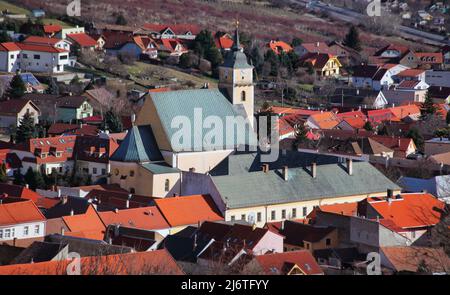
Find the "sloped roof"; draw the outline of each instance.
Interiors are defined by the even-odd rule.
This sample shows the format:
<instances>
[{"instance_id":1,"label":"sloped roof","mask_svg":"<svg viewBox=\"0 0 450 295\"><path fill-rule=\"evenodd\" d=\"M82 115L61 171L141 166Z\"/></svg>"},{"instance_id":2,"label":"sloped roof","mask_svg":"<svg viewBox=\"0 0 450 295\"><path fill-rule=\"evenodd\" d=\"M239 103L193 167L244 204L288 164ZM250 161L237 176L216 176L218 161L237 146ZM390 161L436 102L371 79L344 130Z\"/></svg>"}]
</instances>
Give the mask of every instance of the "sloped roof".
<instances>
[{"instance_id":1,"label":"sloped roof","mask_svg":"<svg viewBox=\"0 0 450 295\"><path fill-rule=\"evenodd\" d=\"M0 204L0 225L4 226L30 222L45 221L46 219L34 203L34 202L30 200L21 201L3 204Z\"/></svg>"},{"instance_id":2,"label":"sloped roof","mask_svg":"<svg viewBox=\"0 0 450 295\"><path fill-rule=\"evenodd\" d=\"M97 45L97 44L96 40L95 40L85 33L78 33L74 34L69 34L66 36L82 47L93 47Z\"/></svg>"},{"instance_id":3,"label":"sloped roof","mask_svg":"<svg viewBox=\"0 0 450 295\"><path fill-rule=\"evenodd\" d=\"M191 24L163 24L149 23L145 23L142 27L147 30L153 31L155 32L162 33L167 29L168 29L172 30L175 34L180 35L182 35L188 32L190 32L194 35L196 35L200 32L201 28L197 25Z\"/></svg>"},{"instance_id":4,"label":"sloped roof","mask_svg":"<svg viewBox=\"0 0 450 295\"><path fill-rule=\"evenodd\" d=\"M384 192L388 188L399 190L400 188L386 177L369 163L361 162L353 162L353 175L349 175L344 167L335 164L327 165L317 165L317 178L312 178L309 172L302 167L296 168L289 168L289 173L288 181L285 181L281 175L280 170L270 171L266 173L262 172L253 172L242 174L219 176L213 176L212 179L222 198L222 199L229 209L238 208L312 200L323 199L341 196L359 195Z\"/></svg>"},{"instance_id":5,"label":"sloped roof","mask_svg":"<svg viewBox=\"0 0 450 295\"><path fill-rule=\"evenodd\" d=\"M241 105L236 106L232 105L226 97L217 89L200 89L196 90L187 90L151 93L149 95L155 106L157 114L160 120L167 139L172 143L172 150L176 152L233 149L239 145L246 144L255 139L253 131L249 127L247 123L245 130L237 130L234 134L234 138L231 137L231 130L227 130L226 123L228 118L235 118L241 115L239 112L243 110ZM197 113L198 115L200 109L203 119L212 116L218 117L223 125L223 142L207 143L203 142L206 132L203 127L203 120L193 120ZM178 118L186 118L190 123L190 134L194 136L186 138L188 142L184 142L171 141L180 130L172 127L173 122ZM242 131L242 136L237 135ZM189 128L187 125L182 127ZM195 136L196 134L201 136Z\"/></svg>"},{"instance_id":6,"label":"sloped roof","mask_svg":"<svg viewBox=\"0 0 450 295\"><path fill-rule=\"evenodd\" d=\"M16 43L12 42L3 42L5 43L0 43L0 51L20 51L21 49Z\"/></svg>"},{"instance_id":7,"label":"sloped roof","mask_svg":"<svg viewBox=\"0 0 450 295\"><path fill-rule=\"evenodd\" d=\"M315 243L320 241L337 229L334 227L328 226L324 227L320 226L314 226L288 220L284 222L284 227L280 228L279 233L285 237L284 243L304 247L304 241L309 242Z\"/></svg>"},{"instance_id":8,"label":"sloped roof","mask_svg":"<svg viewBox=\"0 0 450 295\"><path fill-rule=\"evenodd\" d=\"M263 270L267 275L279 275L285 274L289 271L296 265L305 275L323 275L324 273L310 252L306 250L298 250L289 252L268 254L255 256L256 260Z\"/></svg>"},{"instance_id":9,"label":"sloped roof","mask_svg":"<svg viewBox=\"0 0 450 295\"><path fill-rule=\"evenodd\" d=\"M292 51L293 50L292 46L287 43L283 41L276 41L272 40L268 43L268 47L276 54L287 53Z\"/></svg>"},{"instance_id":10,"label":"sloped roof","mask_svg":"<svg viewBox=\"0 0 450 295\"><path fill-rule=\"evenodd\" d=\"M58 25L54 25L50 24L51 25L45 25L44 24L43 29L46 34L48 34L56 33L62 30L62 26Z\"/></svg>"},{"instance_id":11,"label":"sloped roof","mask_svg":"<svg viewBox=\"0 0 450 295\"><path fill-rule=\"evenodd\" d=\"M209 221L216 221L223 220L223 218L212 198L210 195L195 195L191 196L187 196L159 199L155 199L156 206L157 206L165 218L172 227L197 224L200 222Z\"/></svg>"},{"instance_id":12,"label":"sloped roof","mask_svg":"<svg viewBox=\"0 0 450 295\"><path fill-rule=\"evenodd\" d=\"M43 37L37 36L28 36L23 42L23 43L36 44L48 45L55 46L57 43L62 41L62 39L54 38Z\"/></svg>"},{"instance_id":13,"label":"sloped roof","mask_svg":"<svg viewBox=\"0 0 450 295\"><path fill-rule=\"evenodd\" d=\"M40 111L38 107L30 100L22 99L12 99L0 102L0 113L3 114L7 114L16 115L29 103L38 111Z\"/></svg>"},{"instance_id":14,"label":"sloped roof","mask_svg":"<svg viewBox=\"0 0 450 295\"><path fill-rule=\"evenodd\" d=\"M69 216L63 216L62 218L64 222L67 226L70 232L66 232L65 234L71 236L88 238L90 239L103 240L106 228L105 225L96 211L92 205L90 205L87 210L86 213L77 215Z\"/></svg>"},{"instance_id":15,"label":"sloped roof","mask_svg":"<svg viewBox=\"0 0 450 295\"><path fill-rule=\"evenodd\" d=\"M426 267L432 272L441 273L448 273L450 270L450 259L441 248L414 247L414 246L407 247L399 246L394 247L381 247L380 252L382 252L394 269L393 270L398 272L402 271L417 272L421 263L425 262Z\"/></svg>"},{"instance_id":16,"label":"sloped roof","mask_svg":"<svg viewBox=\"0 0 450 295\"><path fill-rule=\"evenodd\" d=\"M148 126L133 126L128 132L125 138L111 157L110 160L114 161L125 162L139 162L162 161L163 159L156 142L151 126L147 125Z\"/></svg>"},{"instance_id":17,"label":"sloped roof","mask_svg":"<svg viewBox=\"0 0 450 295\"><path fill-rule=\"evenodd\" d=\"M148 230L153 230L166 229L171 228L169 224L163 216L160 211L156 206L152 206L146 207L118 210L117 212L113 211L100 212L99 215L102 220L107 226L112 225L118 225L127 227L143 229Z\"/></svg>"},{"instance_id":18,"label":"sloped roof","mask_svg":"<svg viewBox=\"0 0 450 295\"><path fill-rule=\"evenodd\" d=\"M436 224L440 221L442 212L438 212L445 207L445 203L439 200L430 194L420 193L414 194L403 194L390 201L386 199L368 199L370 205L382 218L391 220L399 227L404 229L422 227L431 226Z\"/></svg>"},{"instance_id":19,"label":"sloped roof","mask_svg":"<svg viewBox=\"0 0 450 295\"><path fill-rule=\"evenodd\" d=\"M184 272L169 253L165 250L155 250L155 251L99 256L82 257L80 261L81 269L81 274L86 275L124 275L161 274L182 275ZM62 275L66 274L66 269L71 261L51 261L46 262L0 266L0 275Z\"/></svg>"}]
</instances>

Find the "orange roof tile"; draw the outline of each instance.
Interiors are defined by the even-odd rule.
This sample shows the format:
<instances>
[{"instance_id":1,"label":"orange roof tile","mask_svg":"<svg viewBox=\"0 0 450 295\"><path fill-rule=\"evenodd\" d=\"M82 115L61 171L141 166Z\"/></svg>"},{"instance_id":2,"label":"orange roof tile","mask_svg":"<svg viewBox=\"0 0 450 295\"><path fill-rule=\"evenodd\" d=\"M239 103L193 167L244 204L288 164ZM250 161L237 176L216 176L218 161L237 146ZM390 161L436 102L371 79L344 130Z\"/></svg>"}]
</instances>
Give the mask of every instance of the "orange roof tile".
<instances>
[{"instance_id":1,"label":"orange roof tile","mask_svg":"<svg viewBox=\"0 0 450 295\"><path fill-rule=\"evenodd\" d=\"M104 256L83 257L80 259L81 275L128 275L159 274L182 275L184 273L172 256L165 249L153 251L112 255ZM0 275L63 275L67 274L68 260L53 261L34 263L0 266Z\"/></svg>"},{"instance_id":2,"label":"orange roof tile","mask_svg":"<svg viewBox=\"0 0 450 295\"><path fill-rule=\"evenodd\" d=\"M324 273L310 252L306 250L298 250L300 251L295 251L280 253L276 253L256 256L255 258L258 263L266 274L270 275L285 274L290 271L296 266L300 269L303 274L308 275L323 275Z\"/></svg>"},{"instance_id":3,"label":"orange roof tile","mask_svg":"<svg viewBox=\"0 0 450 295\"><path fill-rule=\"evenodd\" d=\"M44 24L43 29L46 34L51 34L59 32L62 30L62 26L58 25L54 25L50 24L52 25L45 25Z\"/></svg>"},{"instance_id":4,"label":"orange roof tile","mask_svg":"<svg viewBox=\"0 0 450 295\"><path fill-rule=\"evenodd\" d=\"M441 213L437 210L441 210L445 207L445 203L440 201L430 194L424 193L419 193L415 194L402 194L400 198L396 198L389 202L385 199L380 200L373 198L368 199L370 206L378 212L382 218L391 220L398 226L404 229L431 226L437 224L441 218Z\"/></svg>"},{"instance_id":5,"label":"orange roof tile","mask_svg":"<svg viewBox=\"0 0 450 295\"><path fill-rule=\"evenodd\" d=\"M283 41L277 41L271 40L268 45L271 50L275 53L278 54L291 52L293 50L292 46L287 43Z\"/></svg>"},{"instance_id":6,"label":"orange roof tile","mask_svg":"<svg viewBox=\"0 0 450 295\"><path fill-rule=\"evenodd\" d=\"M75 42L79 45L83 47L93 47L97 45L97 44L96 40L95 40L85 33L78 33L74 34L69 34L66 36Z\"/></svg>"},{"instance_id":7,"label":"orange roof tile","mask_svg":"<svg viewBox=\"0 0 450 295\"><path fill-rule=\"evenodd\" d=\"M190 196L186 196L158 199L155 200L156 205L168 222L172 227L186 225L190 225L205 221L218 221L224 219L215 204L210 195L194 195Z\"/></svg>"},{"instance_id":8,"label":"orange roof tile","mask_svg":"<svg viewBox=\"0 0 450 295\"><path fill-rule=\"evenodd\" d=\"M90 205L87 210L86 213L77 215L70 216L66 216L62 217L63 221L67 226L70 231L65 234L71 236L76 236L80 237L87 236L92 239L103 240L106 227L99 215L92 205Z\"/></svg>"},{"instance_id":9,"label":"orange roof tile","mask_svg":"<svg viewBox=\"0 0 450 295\"><path fill-rule=\"evenodd\" d=\"M0 224L1 226L18 224L27 222L44 221L47 219L44 216L34 203L30 199L25 201L21 201L10 203L0 204Z\"/></svg>"},{"instance_id":10,"label":"orange roof tile","mask_svg":"<svg viewBox=\"0 0 450 295\"><path fill-rule=\"evenodd\" d=\"M320 206L320 210L324 212L333 213L349 216L355 216L357 212L358 203L357 202L353 202L351 203L336 204L326 205L322 205Z\"/></svg>"},{"instance_id":11,"label":"orange roof tile","mask_svg":"<svg viewBox=\"0 0 450 295\"><path fill-rule=\"evenodd\" d=\"M310 116L310 118L319 128L320 129L332 129L337 126L340 122L340 120L334 113L330 112L325 112L321 113L317 113Z\"/></svg>"},{"instance_id":12,"label":"orange roof tile","mask_svg":"<svg viewBox=\"0 0 450 295\"><path fill-rule=\"evenodd\" d=\"M113 211L103 212L99 212L100 217L104 223L108 226L112 224L142 229L151 230L163 229L170 228L170 226L161 213L159 209L155 206L151 206L149 207L145 207L128 209L118 210L117 212Z\"/></svg>"},{"instance_id":13,"label":"orange roof tile","mask_svg":"<svg viewBox=\"0 0 450 295\"><path fill-rule=\"evenodd\" d=\"M403 71L396 75L399 77L416 77L424 73L426 71L422 69L408 69Z\"/></svg>"}]
</instances>

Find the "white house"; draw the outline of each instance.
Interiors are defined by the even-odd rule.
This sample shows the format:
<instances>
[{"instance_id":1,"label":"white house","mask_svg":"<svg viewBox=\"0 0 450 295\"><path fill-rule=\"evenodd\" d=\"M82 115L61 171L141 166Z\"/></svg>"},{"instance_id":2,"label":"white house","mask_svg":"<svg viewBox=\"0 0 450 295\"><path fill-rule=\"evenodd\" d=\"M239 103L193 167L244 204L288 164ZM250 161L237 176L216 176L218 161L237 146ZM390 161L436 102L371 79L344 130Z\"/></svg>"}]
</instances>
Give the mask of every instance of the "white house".
<instances>
[{"instance_id":1,"label":"white house","mask_svg":"<svg viewBox=\"0 0 450 295\"><path fill-rule=\"evenodd\" d=\"M36 36L30 36L24 40L23 43L27 44L42 45L50 45L56 48L63 49L67 51L70 51L72 43L70 41L56 38L52 38Z\"/></svg>"},{"instance_id":2,"label":"white house","mask_svg":"<svg viewBox=\"0 0 450 295\"><path fill-rule=\"evenodd\" d=\"M55 37L61 39L66 39L66 36L69 34L76 34L85 33L85 31L84 27L79 27L78 25L75 27L67 28L63 28L63 29L56 33Z\"/></svg>"},{"instance_id":3,"label":"white house","mask_svg":"<svg viewBox=\"0 0 450 295\"><path fill-rule=\"evenodd\" d=\"M402 65L386 65L382 67L377 66L373 65L364 65L353 68L354 72L352 76L351 82L354 87L361 88L370 88L377 91L385 89L394 84L393 76L394 76L408 68Z\"/></svg>"},{"instance_id":4,"label":"white house","mask_svg":"<svg viewBox=\"0 0 450 295\"><path fill-rule=\"evenodd\" d=\"M69 51L46 44L14 43L9 42L0 44L0 71L9 72L14 72L18 70L36 72L59 73L64 72L64 66L69 64Z\"/></svg>"},{"instance_id":5,"label":"white house","mask_svg":"<svg viewBox=\"0 0 450 295\"><path fill-rule=\"evenodd\" d=\"M3 216L0 220L0 244L6 243L11 245L19 243L23 246L27 239L30 244L33 240L42 239L45 235L46 219L32 200L30 200L15 202L6 201L0 202L0 216Z\"/></svg>"},{"instance_id":6,"label":"white house","mask_svg":"<svg viewBox=\"0 0 450 295\"><path fill-rule=\"evenodd\" d=\"M0 128L7 128L13 126L19 126L21 121L27 112L33 119L35 125L39 123L39 117L41 113L39 109L31 100L19 99L12 99L6 101L0 102Z\"/></svg>"}]
</instances>

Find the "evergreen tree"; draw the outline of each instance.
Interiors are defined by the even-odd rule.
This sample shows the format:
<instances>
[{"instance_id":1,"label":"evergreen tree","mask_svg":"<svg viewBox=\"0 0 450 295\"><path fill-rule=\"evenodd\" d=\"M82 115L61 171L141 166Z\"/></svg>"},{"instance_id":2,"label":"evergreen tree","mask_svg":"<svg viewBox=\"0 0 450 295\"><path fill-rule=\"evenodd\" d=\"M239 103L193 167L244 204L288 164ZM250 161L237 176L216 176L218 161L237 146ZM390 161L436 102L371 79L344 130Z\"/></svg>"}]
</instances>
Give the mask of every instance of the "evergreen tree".
<instances>
[{"instance_id":1,"label":"evergreen tree","mask_svg":"<svg viewBox=\"0 0 450 295\"><path fill-rule=\"evenodd\" d=\"M0 34L0 43L7 42L8 42L12 41L11 37L8 35L5 29L3 29Z\"/></svg>"},{"instance_id":2,"label":"evergreen tree","mask_svg":"<svg viewBox=\"0 0 450 295\"><path fill-rule=\"evenodd\" d=\"M296 47L302 44L303 42L303 40L301 38L295 37L293 38L291 43L292 47Z\"/></svg>"},{"instance_id":3,"label":"evergreen tree","mask_svg":"<svg viewBox=\"0 0 450 295\"><path fill-rule=\"evenodd\" d=\"M8 179L7 174L6 164L4 163L2 163L0 167L0 183L6 183Z\"/></svg>"},{"instance_id":4,"label":"evergreen tree","mask_svg":"<svg viewBox=\"0 0 450 295\"><path fill-rule=\"evenodd\" d=\"M21 185L21 186L25 185L25 181L23 176L20 172L16 170L17 171L14 171L13 175L14 179L13 180L13 184L17 185Z\"/></svg>"},{"instance_id":5,"label":"evergreen tree","mask_svg":"<svg viewBox=\"0 0 450 295\"><path fill-rule=\"evenodd\" d=\"M251 61L253 65L255 68L256 73L261 74L264 63L264 57L259 46L254 46L251 51L250 55Z\"/></svg>"},{"instance_id":6,"label":"evergreen tree","mask_svg":"<svg viewBox=\"0 0 450 295\"><path fill-rule=\"evenodd\" d=\"M123 127L121 119L121 118L111 109L106 112L104 119L103 126L103 130L108 130L113 133L123 132Z\"/></svg>"},{"instance_id":7,"label":"evergreen tree","mask_svg":"<svg viewBox=\"0 0 450 295\"><path fill-rule=\"evenodd\" d=\"M45 183L44 179L40 173L36 171L35 171L30 167L29 167L24 177L26 184L28 184L30 189L35 190L38 188L43 189L45 189Z\"/></svg>"},{"instance_id":8,"label":"evergreen tree","mask_svg":"<svg viewBox=\"0 0 450 295\"><path fill-rule=\"evenodd\" d=\"M416 127L412 127L407 134L407 137L413 139L414 142L417 148L420 150L423 148L424 144L424 139L422 135Z\"/></svg>"},{"instance_id":9,"label":"evergreen tree","mask_svg":"<svg viewBox=\"0 0 450 295\"><path fill-rule=\"evenodd\" d=\"M35 137L36 132L36 128L33 117L31 117L30 113L26 112L20 122L20 125L17 127L16 132L16 136L15 138L17 143L22 143L30 139Z\"/></svg>"},{"instance_id":10,"label":"evergreen tree","mask_svg":"<svg viewBox=\"0 0 450 295\"><path fill-rule=\"evenodd\" d=\"M20 98L24 95L26 91L26 87L20 75L17 73L12 79L6 92L6 96L12 99L16 99Z\"/></svg>"},{"instance_id":11,"label":"evergreen tree","mask_svg":"<svg viewBox=\"0 0 450 295\"><path fill-rule=\"evenodd\" d=\"M115 23L117 25L127 25L127 21L121 12L117 17Z\"/></svg>"},{"instance_id":12,"label":"evergreen tree","mask_svg":"<svg viewBox=\"0 0 450 295\"><path fill-rule=\"evenodd\" d=\"M49 78L49 82L48 87L46 91L49 94L55 95L59 95L60 91L59 90L59 86L57 84L55 79L51 78Z\"/></svg>"},{"instance_id":13,"label":"evergreen tree","mask_svg":"<svg viewBox=\"0 0 450 295\"><path fill-rule=\"evenodd\" d=\"M307 135L308 131L305 125L305 124L300 123L295 126L295 144L297 145L307 140Z\"/></svg>"},{"instance_id":14,"label":"evergreen tree","mask_svg":"<svg viewBox=\"0 0 450 295\"><path fill-rule=\"evenodd\" d=\"M437 109L430 94L428 92L427 94L424 102L422 105L421 111L421 115L422 119L426 119L433 115L437 112Z\"/></svg>"},{"instance_id":15,"label":"evergreen tree","mask_svg":"<svg viewBox=\"0 0 450 295\"><path fill-rule=\"evenodd\" d=\"M354 26L352 26L349 30L348 34L345 37L343 44L358 51L361 51L361 41L360 41L358 29Z\"/></svg>"},{"instance_id":16,"label":"evergreen tree","mask_svg":"<svg viewBox=\"0 0 450 295\"><path fill-rule=\"evenodd\" d=\"M363 127L365 130L369 131L373 131L373 127L370 121L366 121L366 122Z\"/></svg>"},{"instance_id":17,"label":"evergreen tree","mask_svg":"<svg viewBox=\"0 0 450 295\"><path fill-rule=\"evenodd\" d=\"M193 48L194 52L200 56L201 57L206 58L206 56L211 48L216 48L215 44L214 39L210 31L206 30L202 30L196 37L194 41L194 45Z\"/></svg>"}]
</instances>

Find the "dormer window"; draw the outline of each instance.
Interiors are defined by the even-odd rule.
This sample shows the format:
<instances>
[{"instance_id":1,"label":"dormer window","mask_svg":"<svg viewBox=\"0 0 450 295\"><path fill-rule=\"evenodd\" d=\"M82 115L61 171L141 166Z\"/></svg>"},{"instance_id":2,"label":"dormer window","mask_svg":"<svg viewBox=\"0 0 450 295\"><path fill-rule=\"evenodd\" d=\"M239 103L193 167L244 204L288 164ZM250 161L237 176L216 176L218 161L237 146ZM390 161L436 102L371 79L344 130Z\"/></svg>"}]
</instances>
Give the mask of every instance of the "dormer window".
<instances>
[{"instance_id":1,"label":"dormer window","mask_svg":"<svg viewBox=\"0 0 450 295\"><path fill-rule=\"evenodd\" d=\"M62 156L62 152L56 152L56 157L61 157Z\"/></svg>"},{"instance_id":2,"label":"dormer window","mask_svg":"<svg viewBox=\"0 0 450 295\"><path fill-rule=\"evenodd\" d=\"M47 157L47 153L41 153L40 156L43 160L44 159Z\"/></svg>"}]
</instances>

